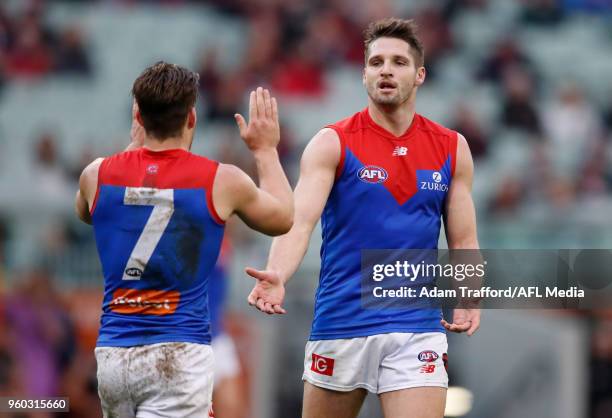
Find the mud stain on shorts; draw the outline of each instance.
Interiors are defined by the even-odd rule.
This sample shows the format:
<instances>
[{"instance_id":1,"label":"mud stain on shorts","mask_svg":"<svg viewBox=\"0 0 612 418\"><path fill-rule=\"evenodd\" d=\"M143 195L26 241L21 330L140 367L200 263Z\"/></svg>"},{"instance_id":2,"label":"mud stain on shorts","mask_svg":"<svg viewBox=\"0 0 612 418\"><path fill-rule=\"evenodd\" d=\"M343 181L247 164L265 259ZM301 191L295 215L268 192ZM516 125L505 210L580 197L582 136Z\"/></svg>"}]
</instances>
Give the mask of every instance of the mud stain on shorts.
<instances>
[{"instance_id":1,"label":"mud stain on shorts","mask_svg":"<svg viewBox=\"0 0 612 418\"><path fill-rule=\"evenodd\" d=\"M114 398L111 392L106 390L100 386L98 390L99 392L99 396L102 402L103 407L106 411L106 418L119 418L119 415L117 414L118 404L118 400Z\"/></svg>"},{"instance_id":2,"label":"mud stain on shorts","mask_svg":"<svg viewBox=\"0 0 612 418\"><path fill-rule=\"evenodd\" d=\"M156 369L163 378L168 381L175 379L181 370L180 369L179 359L183 356L187 347L185 343L174 343L161 346L159 356L156 361Z\"/></svg>"},{"instance_id":3,"label":"mud stain on shorts","mask_svg":"<svg viewBox=\"0 0 612 418\"><path fill-rule=\"evenodd\" d=\"M103 408L106 412L106 418L121 418L118 411L121 401L116 388L121 383L112 378L109 382L109 374L107 370L102 372L106 376L102 380L98 378L98 394L102 404ZM100 373L100 368L105 369L110 369L113 365L121 361L114 361L126 353L117 353L107 349L99 353L98 369Z\"/></svg>"}]
</instances>

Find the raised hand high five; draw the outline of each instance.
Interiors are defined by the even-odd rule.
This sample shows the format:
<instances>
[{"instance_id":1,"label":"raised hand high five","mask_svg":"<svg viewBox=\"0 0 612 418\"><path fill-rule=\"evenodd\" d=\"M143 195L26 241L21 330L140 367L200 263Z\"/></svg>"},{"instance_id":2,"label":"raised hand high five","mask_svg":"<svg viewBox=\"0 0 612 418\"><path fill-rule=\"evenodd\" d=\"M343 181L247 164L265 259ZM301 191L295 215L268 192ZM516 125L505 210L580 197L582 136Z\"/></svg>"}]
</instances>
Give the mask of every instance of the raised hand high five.
<instances>
[{"instance_id":1,"label":"raised hand high five","mask_svg":"<svg viewBox=\"0 0 612 418\"><path fill-rule=\"evenodd\" d=\"M239 128L241 137L252 152L269 149L275 149L279 142L280 138L280 131L278 115L278 107L276 99L270 95L269 90L260 87L250 93L249 112L249 119L248 124L243 116L238 113L234 115L237 124Z\"/></svg>"}]
</instances>

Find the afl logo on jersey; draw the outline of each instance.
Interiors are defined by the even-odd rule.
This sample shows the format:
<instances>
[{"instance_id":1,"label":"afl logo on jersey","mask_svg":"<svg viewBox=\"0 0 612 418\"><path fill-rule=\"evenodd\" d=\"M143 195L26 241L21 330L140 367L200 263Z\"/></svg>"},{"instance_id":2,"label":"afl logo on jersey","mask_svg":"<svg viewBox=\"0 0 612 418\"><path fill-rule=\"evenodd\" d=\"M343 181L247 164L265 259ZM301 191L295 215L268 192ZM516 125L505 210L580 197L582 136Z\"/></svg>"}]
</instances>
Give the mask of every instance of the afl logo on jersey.
<instances>
[{"instance_id":1,"label":"afl logo on jersey","mask_svg":"<svg viewBox=\"0 0 612 418\"><path fill-rule=\"evenodd\" d=\"M142 276L143 272L142 270L138 268L133 267L125 270L125 274L128 276L135 278L139 278Z\"/></svg>"},{"instance_id":2,"label":"afl logo on jersey","mask_svg":"<svg viewBox=\"0 0 612 418\"><path fill-rule=\"evenodd\" d=\"M434 351L430 350L424 350L426 351L421 351L418 355L419 362L420 361L429 363L434 362L439 358L438 354Z\"/></svg>"},{"instance_id":3,"label":"afl logo on jersey","mask_svg":"<svg viewBox=\"0 0 612 418\"><path fill-rule=\"evenodd\" d=\"M370 165L365 166L358 171L358 178L362 181L368 183L381 183L387 180L388 175L385 169L381 167Z\"/></svg>"}]
</instances>

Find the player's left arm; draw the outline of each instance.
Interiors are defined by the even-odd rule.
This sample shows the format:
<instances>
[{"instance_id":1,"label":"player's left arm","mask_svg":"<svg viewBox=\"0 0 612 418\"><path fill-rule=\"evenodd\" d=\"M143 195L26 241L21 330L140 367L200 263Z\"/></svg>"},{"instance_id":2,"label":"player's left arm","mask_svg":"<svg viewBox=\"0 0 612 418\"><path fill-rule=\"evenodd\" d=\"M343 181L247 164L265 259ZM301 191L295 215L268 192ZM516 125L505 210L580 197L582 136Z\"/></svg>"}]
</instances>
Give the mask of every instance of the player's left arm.
<instances>
[{"instance_id":1,"label":"player's left arm","mask_svg":"<svg viewBox=\"0 0 612 418\"><path fill-rule=\"evenodd\" d=\"M94 201L97 188L99 167L103 160L103 158L98 158L88 165L83 171L79 180L79 189L76 194L75 205L75 209L78 217L84 222L90 224L92 223L90 211Z\"/></svg>"},{"instance_id":2,"label":"player's left arm","mask_svg":"<svg viewBox=\"0 0 612 418\"><path fill-rule=\"evenodd\" d=\"M475 209L472 197L472 185L474 168L471 153L466 140L462 135L458 134L455 171L453 176L446 203L444 215L445 231L449 249L454 250L462 249L471 250L479 249L477 233ZM442 319L443 326L448 330L454 332L466 332L470 337L480 326L480 309L476 308L454 309L452 325Z\"/></svg>"}]
</instances>

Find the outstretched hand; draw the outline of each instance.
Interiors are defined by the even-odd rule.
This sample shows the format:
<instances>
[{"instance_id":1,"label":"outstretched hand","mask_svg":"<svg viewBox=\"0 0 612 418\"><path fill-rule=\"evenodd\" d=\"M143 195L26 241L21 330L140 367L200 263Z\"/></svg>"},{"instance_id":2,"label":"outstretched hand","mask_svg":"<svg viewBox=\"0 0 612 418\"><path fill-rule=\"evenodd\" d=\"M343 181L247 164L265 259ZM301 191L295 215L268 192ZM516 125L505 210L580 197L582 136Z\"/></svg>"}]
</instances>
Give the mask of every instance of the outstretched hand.
<instances>
[{"instance_id":1,"label":"outstretched hand","mask_svg":"<svg viewBox=\"0 0 612 418\"><path fill-rule=\"evenodd\" d=\"M235 119L240 131L240 135L250 150L254 152L266 149L273 149L278 145L280 138L280 132L277 102L275 98L271 96L269 90L258 87L256 91L251 91L249 103L249 119L248 124L243 116L238 113L234 115Z\"/></svg>"},{"instance_id":2,"label":"outstretched hand","mask_svg":"<svg viewBox=\"0 0 612 418\"><path fill-rule=\"evenodd\" d=\"M284 283L276 272L267 270L263 271L247 267L244 271L256 280L256 284L247 299L249 304L256 307L260 311L270 314L285 314L286 312L282 306L285 294Z\"/></svg>"},{"instance_id":3,"label":"outstretched hand","mask_svg":"<svg viewBox=\"0 0 612 418\"><path fill-rule=\"evenodd\" d=\"M453 324L449 323L442 318L441 323L448 331L459 333L467 332L467 336L471 336L478 330L480 323L480 309L459 309L455 308L453 314Z\"/></svg>"}]
</instances>

